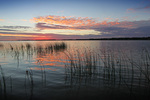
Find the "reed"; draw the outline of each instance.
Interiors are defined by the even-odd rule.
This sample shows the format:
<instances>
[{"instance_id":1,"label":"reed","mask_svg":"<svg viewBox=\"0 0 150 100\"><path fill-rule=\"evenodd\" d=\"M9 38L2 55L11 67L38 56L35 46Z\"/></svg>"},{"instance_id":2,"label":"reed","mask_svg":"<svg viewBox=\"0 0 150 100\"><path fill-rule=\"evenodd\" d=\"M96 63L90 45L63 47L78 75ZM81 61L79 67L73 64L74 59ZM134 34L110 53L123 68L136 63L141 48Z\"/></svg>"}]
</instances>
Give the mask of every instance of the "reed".
<instances>
[{"instance_id":1,"label":"reed","mask_svg":"<svg viewBox=\"0 0 150 100\"><path fill-rule=\"evenodd\" d=\"M66 71L67 71L72 74L75 75L79 76L92 75L97 73L96 70L97 72L96 68L97 70L97 66L100 66L97 64L101 63L96 59L98 59L98 55L97 57L96 54L91 52L90 50L80 51L77 50L75 53L75 54L70 53L72 52L64 52L64 53L66 56L68 60L67 64L68 63L67 65L66 63Z\"/></svg>"},{"instance_id":2,"label":"reed","mask_svg":"<svg viewBox=\"0 0 150 100\"><path fill-rule=\"evenodd\" d=\"M16 66L20 66L19 65L20 58L24 58L25 55L29 61L33 56L34 55L39 55L43 56L47 54L53 54L54 52L56 53L61 52L67 49L67 47L66 43L62 42L58 43L49 43L45 45L38 44L38 45L33 44L26 42L28 43L21 44L23 43L19 44L16 44L12 43L4 45L3 46L6 50L3 51L3 55L5 56L6 54L10 54L13 58L17 60L17 64L19 64Z\"/></svg>"},{"instance_id":3,"label":"reed","mask_svg":"<svg viewBox=\"0 0 150 100\"><path fill-rule=\"evenodd\" d=\"M41 76L42 78L41 77L42 81L42 86L46 87L46 72L45 67L42 60L38 60L38 64L40 65L41 69Z\"/></svg>"},{"instance_id":4,"label":"reed","mask_svg":"<svg viewBox=\"0 0 150 100\"><path fill-rule=\"evenodd\" d=\"M34 86L33 81L34 83L33 78L33 73L31 68L30 70L26 70L26 75L31 87L33 87ZM25 80L25 82L26 82L26 81Z\"/></svg>"},{"instance_id":5,"label":"reed","mask_svg":"<svg viewBox=\"0 0 150 100\"><path fill-rule=\"evenodd\" d=\"M0 48L4 47L4 46L1 42L0 44Z\"/></svg>"},{"instance_id":6,"label":"reed","mask_svg":"<svg viewBox=\"0 0 150 100\"><path fill-rule=\"evenodd\" d=\"M27 94L27 86L31 86L29 87L30 91L29 93L30 93L29 99L32 100L33 96L34 83L33 78L33 73L32 69L28 69L30 70L26 70L25 81L25 85L24 83L25 87L26 97L28 97ZM29 85L27 85L27 80L28 82Z\"/></svg>"},{"instance_id":7,"label":"reed","mask_svg":"<svg viewBox=\"0 0 150 100\"><path fill-rule=\"evenodd\" d=\"M2 79L2 83L0 84L3 84L3 87L4 99L7 100L6 87L6 79L2 68L0 64L0 70Z\"/></svg>"}]
</instances>

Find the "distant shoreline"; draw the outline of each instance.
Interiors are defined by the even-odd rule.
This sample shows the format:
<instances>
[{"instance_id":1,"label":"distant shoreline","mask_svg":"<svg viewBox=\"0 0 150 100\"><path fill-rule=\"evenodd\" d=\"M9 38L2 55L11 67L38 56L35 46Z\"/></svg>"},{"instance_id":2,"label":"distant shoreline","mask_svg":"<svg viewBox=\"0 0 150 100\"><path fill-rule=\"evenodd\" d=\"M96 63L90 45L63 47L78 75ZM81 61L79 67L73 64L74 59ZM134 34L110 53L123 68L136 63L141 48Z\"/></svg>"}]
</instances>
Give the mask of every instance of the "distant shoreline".
<instances>
[{"instance_id":1,"label":"distant shoreline","mask_svg":"<svg viewBox=\"0 0 150 100\"><path fill-rule=\"evenodd\" d=\"M130 37L132 38L128 37L123 37L125 38L96 38L82 39L54 39L40 40L0 40L1 41L68 41L73 40L71 41L85 40L150 40L150 37Z\"/></svg>"}]
</instances>

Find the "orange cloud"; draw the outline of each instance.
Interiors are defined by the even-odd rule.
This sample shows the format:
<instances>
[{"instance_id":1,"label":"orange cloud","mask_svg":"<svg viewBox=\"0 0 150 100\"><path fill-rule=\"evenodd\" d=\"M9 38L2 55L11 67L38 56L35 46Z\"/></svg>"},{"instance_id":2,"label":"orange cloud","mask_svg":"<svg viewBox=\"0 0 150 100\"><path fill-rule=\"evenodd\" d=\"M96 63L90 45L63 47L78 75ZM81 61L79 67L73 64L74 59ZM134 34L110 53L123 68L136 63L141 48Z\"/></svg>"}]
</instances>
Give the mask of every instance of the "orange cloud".
<instances>
[{"instance_id":1,"label":"orange cloud","mask_svg":"<svg viewBox=\"0 0 150 100\"><path fill-rule=\"evenodd\" d=\"M19 34L6 34L0 33L0 36L6 36L19 37L39 37L38 35L31 35ZM41 37L45 37L46 36L41 36Z\"/></svg>"},{"instance_id":2,"label":"orange cloud","mask_svg":"<svg viewBox=\"0 0 150 100\"><path fill-rule=\"evenodd\" d=\"M79 26L83 26L96 24L96 21L95 20L88 17L77 17L63 16L57 16L52 15L44 17L39 17L37 18L35 17L31 20L37 23L44 23L51 24L62 25L73 26L71 27Z\"/></svg>"},{"instance_id":3,"label":"orange cloud","mask_svg":"<svg viewBox=\"0 0 150 100\"><path fill-rule=\"evenodd\" d=\"M32 20L31 18L31 20L37 23L42 23L51 24L62 25L66 26L65 25L74 27L79 26L89 26L90 24L90 26L98 24L102 24L103 26L104 22L106 24L110 24L112 23L107 23L107 21L103 22L101 22L101 23L96 21L95 19L87 17L77 17L63 16L55 16L49 15L51 16L41 17L36 18L35 16Z\"/></svg>"},{"instance_id":4,"label":"orange cloud","mask_svg":"<svg viewBox=\"0 0 150 100\"><path fill-rule=\"evenodd\" d=\"M0 21L6 21L4 19L0 19Z\"/></svg>"},{"instance_id":5,"label":"orange cloud","mask_svg":"<svg viewBox=\"0 0 150 100\"><path fill-rule=\"evenodd\" d=\"M88 29L93 30L91 29L96 28L100 26L115 26L120 24L121 23L117 21L119 20L114 21L110 21L108 20L112 18L108 18L101 22L98 22L96 19L87 17L80 17L64 16L60 16L48 15L50 16L40 17L35 17L32 19L30 20L37 23L36 26L36 28L43 30L41 29L71 29L75 30L79 29L77 30L81 29L79 30L83 29L86 30L84 29Z\"/></svg>"}]
</instances>

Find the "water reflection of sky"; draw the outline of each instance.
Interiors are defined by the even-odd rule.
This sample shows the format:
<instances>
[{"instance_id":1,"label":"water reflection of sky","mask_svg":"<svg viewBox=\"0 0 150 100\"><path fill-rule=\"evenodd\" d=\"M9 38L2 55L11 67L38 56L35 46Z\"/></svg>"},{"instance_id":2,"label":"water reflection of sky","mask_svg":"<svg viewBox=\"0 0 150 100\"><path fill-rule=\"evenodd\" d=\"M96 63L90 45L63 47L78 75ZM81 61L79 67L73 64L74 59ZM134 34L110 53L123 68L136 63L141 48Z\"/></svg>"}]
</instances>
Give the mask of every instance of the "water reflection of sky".
<instances>
[{"instance_id":1,"label":"water reflection of sky","mask_svg":"<svg viewBox=\"0 0 150 100\"><path fill-rule=\"evenodd\" d=\"M19 61L24 60L32 62L32 64L39 64L39 62L44 65L49 66L51 66L64 67L64 63L66 63L67 58L64 52L68 52L71 54L75 55L77 51L80 52L81 56L80 54L81 57L83 52L84 54L87 49L87 51L89 50L92 52L98 53L103 50L108 49L114 51L114 53L120 51L118 50L123 50L126 54L132 52L136 54L142 50L142 48L146 48L148 49L150 48L150 44L149 41L65 41L66 45L67 43L67 49L66 47L63 51L62 49L56 52L56 51L52 53L53 52L47 52L44 50L43 50L40 52L32 52L34 53L29 55L25 54L28 52L26 50L22 51L21 49L21 45L26 45L24 44L30 43L32 47L33 48L39 46L43 47L44 49L47 44L61 43L62 41L24 41L15 41L11 42L5 41L7 42L1 42L0 45L0 51L1 55L0 60L1 64L11 63L12 62L16 62L16 60L19 59ZM14 47L14 52L10 50L10 45ZM16 57L18 56L18 58ZM17 54L18 52L18 55Z\"/></svg>"}]
</instances>

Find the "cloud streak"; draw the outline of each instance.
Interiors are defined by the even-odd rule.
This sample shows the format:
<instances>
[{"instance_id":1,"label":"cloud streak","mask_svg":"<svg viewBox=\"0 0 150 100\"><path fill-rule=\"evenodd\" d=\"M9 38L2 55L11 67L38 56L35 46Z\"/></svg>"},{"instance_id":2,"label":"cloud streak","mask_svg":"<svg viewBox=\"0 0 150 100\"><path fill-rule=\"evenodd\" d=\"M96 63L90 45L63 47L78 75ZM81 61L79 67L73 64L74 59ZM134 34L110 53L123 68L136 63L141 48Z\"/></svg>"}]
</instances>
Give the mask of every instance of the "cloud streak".
<instances>
[{"instance_id":1,"label":"cloud streak","mask_svg":"<svg viewBox=\"0 0 150 100\"><path fill-rule=\"evenodd\" d=\"M149 37L150 35L149 31L150 33L150 26L142 26L144 27L140 27L131 29L126 28L112 27L108 27L97 30L102 32L100 36L103 37L108 37L106 38L113 37Z\"/></svg>"},{"instance_id":2,"label":"cloud streak","mask_svg":"<svg viewBox=\"0 0 150 100\"><path fill-rule=\"evenodd\" d=\"M15 31L17 30L5 29L0 29L0 31Z\"/></svg>"},{"instance_id":3,"label":"cloud streak","mask_svg":"<svg viewBox=\"0 0 150 100\"><path fill-rule=\"evenodd\" d=\"M6 21L4 19L0 19L0 21Z\"/></svg>"},{"instance_id":4,"label":"cloud streak","mask_svg":"<svg viewBox=\"0 0 150 100\"><path fill-rule=\"evenodd\" d=\"M6 34L0 33L0 36L6 36L19 37L39 37L39 35L35 35L27 34L16 34L4 33Z\"/></svg>"},{"instance_id":5,"label":"cloud streak","mask_svg":"<svg viewBox=\"0 0 150 100\"><path fill-rule=\"evenodd\" d=\"M130 12L134 13L142 10L142 11L146 12L150 12L149 9L150 11L150 1L148 0L146 3L146 1L142 3L141 3L139 7L131 8L127 9L127 12L130 13Z\"/></svg>"},{"instance_id":6,"label":"cloud streak","mask_svg":"<svg viewBox=\"0 0 150 100\"><path fill-rule=\"evenodd\" d=\"M32 27L26 26L0 26L0 28L4 28L11 29L27 29Z\"/></svg>"},{"instance_id":7,"label":"cloud streak","mask_svg":"<svg viewBox=\"0 0 150 100\"><path fill-rule=\"evenodd\" d=\"M98 36L96 35L67 35L57 34L49 33L45 34L39 33L12 33L8 32L10 33L6 32L1 32L0 35L0 40L41 40L56 39L83 39L94 38Z\"/></svg>"},{"instance_id":8,"label":"cloud streak","mask_svg":"<svg viewBox=\"0 0 150 100\"><path fill-rule=\"evenodd\" d=\"M49 35L47 35L39 33L12 33L8 32L10 33L6 32L1 32L0 35L0 40L38 40L51 39L51 36Z\"/></svg>"}]
</instances>

